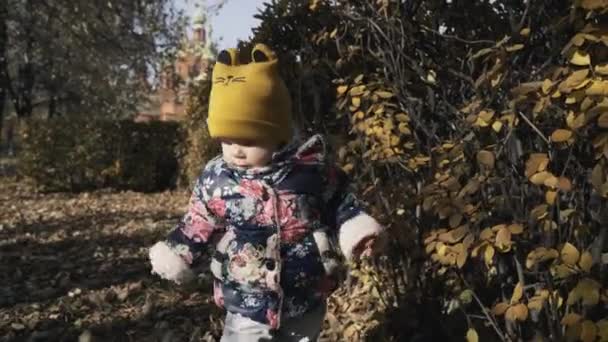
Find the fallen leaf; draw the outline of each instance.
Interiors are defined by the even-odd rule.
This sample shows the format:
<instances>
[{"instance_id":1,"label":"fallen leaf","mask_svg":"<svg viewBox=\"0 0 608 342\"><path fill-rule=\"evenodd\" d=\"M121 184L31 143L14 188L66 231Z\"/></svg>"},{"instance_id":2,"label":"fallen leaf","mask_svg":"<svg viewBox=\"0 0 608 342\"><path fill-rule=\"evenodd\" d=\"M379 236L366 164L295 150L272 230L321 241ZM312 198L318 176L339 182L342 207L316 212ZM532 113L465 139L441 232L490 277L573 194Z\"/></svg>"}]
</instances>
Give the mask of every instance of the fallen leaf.
<instances>
[{"instance_id":1,"label":"fallen leaf","mask_svg":"<svg viewBox=\"0 0 608 342\"><path fill-rule=\"evenodd\" d=\"M577 263L580 257L580 252L571 244L567 242L568 243L565 243L561 250L560 255L561 259L566 265L573 266Z\"/></svg>"}]
</instances>

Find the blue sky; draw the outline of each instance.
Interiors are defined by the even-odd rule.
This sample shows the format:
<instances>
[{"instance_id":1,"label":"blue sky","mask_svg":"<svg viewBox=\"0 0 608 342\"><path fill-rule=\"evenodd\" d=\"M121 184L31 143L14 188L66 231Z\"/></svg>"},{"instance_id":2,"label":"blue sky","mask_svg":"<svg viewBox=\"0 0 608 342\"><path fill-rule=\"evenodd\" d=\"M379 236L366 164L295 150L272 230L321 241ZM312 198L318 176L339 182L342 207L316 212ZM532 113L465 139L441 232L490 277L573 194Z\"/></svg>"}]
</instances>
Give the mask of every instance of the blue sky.
<instances>
[{"instance_id":1,"label":"blue sky","mask_svg":"<svg viewBox=\"0 0 608 342\"><path fill-rule=\"evenodd\" d=\"M258 20L252 17L259 11L257 9L263 7L264 0L227 0L227 2L217 15L209 17L212 27L212 38L217 42L220 50L230 47L236 46L237 40L248 38L251 34L251 28L257 26ZM213 4L219 2L210 0L205 1L197 0L175 0L175 4L177 8L186 10L186 13L191 17L197 13L196 4Z\"/></svg>"}]
</instances>

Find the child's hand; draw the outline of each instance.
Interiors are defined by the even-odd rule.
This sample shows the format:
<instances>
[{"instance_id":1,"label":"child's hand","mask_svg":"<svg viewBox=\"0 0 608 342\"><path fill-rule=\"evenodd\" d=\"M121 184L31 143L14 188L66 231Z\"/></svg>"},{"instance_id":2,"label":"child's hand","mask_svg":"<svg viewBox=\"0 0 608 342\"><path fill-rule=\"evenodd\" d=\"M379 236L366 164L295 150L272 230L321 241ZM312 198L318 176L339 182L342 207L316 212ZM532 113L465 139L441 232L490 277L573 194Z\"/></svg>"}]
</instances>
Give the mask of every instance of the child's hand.
<instances>
[{"instance_id":1,"label":"child's hand","mask_svg":"<svg viewBox=\"0 0 608 342\"><path fill-rule=\"evenodd\" d=\"M356 258L372 257L377 255L383 251L388 243L387 235L384 231L376 235L371 235L364 238L359 242L353 250L353 256Z\"/></svg>"}]
</instances>

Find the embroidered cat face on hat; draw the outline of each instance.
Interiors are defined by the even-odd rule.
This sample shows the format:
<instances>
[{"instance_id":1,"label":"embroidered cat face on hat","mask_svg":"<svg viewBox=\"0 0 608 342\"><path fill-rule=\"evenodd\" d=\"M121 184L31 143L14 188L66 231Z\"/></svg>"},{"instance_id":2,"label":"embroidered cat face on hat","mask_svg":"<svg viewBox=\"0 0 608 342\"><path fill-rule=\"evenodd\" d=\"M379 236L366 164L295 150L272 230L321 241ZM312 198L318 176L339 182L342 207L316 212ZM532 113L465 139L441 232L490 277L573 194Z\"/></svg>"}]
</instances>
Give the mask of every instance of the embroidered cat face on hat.
<instances>
[{"instance_id":1,"label":"embroidered cat face on hat","mask_svg":"<svg viewBox=\"0 0 608 342\"><path fill-rule=\"evenodd\" d=\"M239 64L237 49L223 50L218 56L217 61L212 73L212 86L209 103L208 127L211 137L217 138L240 139L255 141L270 141L278 143L286 143L291 139L292 127L291 99L286 86L279 74L278 60L274 52L264 44L257 44L251 52L252 62L247 64Z\"/></svg>"}]
</instances>

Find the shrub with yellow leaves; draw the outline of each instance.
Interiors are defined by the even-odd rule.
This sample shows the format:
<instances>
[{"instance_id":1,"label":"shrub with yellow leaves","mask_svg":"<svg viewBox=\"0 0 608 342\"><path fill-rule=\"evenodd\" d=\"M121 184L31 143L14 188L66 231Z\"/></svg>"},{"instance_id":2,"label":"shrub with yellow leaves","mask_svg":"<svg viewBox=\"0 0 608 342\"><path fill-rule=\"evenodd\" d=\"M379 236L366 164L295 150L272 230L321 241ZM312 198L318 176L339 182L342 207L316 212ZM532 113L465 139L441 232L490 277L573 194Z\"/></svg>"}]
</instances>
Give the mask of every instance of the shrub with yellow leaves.
<instances>
[{"instance_id":1,"label":"shrub with yellow leaves","mask_svg":"<svg viewBox=\"0 0 608 342\"><path fill-rule=\"evenodd\" d=\"M608 234L608 209L605 205L608 189L608 34L604 23L608 3L599 0L529 1L522 5L499 2L317 0L308 2L275 1L262 11L254 40L268 42L279 51L294 98L296 112L307 131L322 131L338 137L338 160L376 216L390 227L394 240L378 271L359 266L351 274L347 286L332 297L325 336L328 340L407 339L420 332L431 341L459 337L468 340L605 340L608 334L606 317L605 241ZM454 13L468 13L465 19Z\"/></svg>"}]
</instances>

